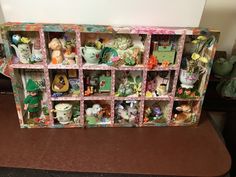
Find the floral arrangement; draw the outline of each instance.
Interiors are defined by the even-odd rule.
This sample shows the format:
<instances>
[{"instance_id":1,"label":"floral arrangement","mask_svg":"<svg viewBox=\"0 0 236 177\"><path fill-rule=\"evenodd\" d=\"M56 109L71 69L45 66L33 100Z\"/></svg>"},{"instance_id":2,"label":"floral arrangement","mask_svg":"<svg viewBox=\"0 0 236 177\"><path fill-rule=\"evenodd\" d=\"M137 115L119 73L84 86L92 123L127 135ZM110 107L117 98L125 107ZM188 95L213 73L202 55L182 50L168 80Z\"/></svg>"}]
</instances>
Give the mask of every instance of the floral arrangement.
<instances>
[{"instance_id":1,"label":"floral arrangement","mask_svg":"<svg viewBox=\"0 0 236 177\"><path fill-rule=\"evenodd\" d=\"M177 97L184 98L195 98L200 96L200 94L198 90L193 88L194 89L188 89L180 87L177 89L176 95Z\"/></svg>"},{"instance_id":2,"label":"floral arrangement","mask_svg":"<svg viewBox=\"0 0 236 177\"><path fill-rule=\"evenodd\" d=\"M187 70L190 73L200 72L203 73L205 72L205 65L209 62L209 58L206 54L205 50L213 44L214 41L215 43L215 38L211 36L207 37L202 35L200 37L199 35L196 39L192 40L193 48L193 52L191 55L190 59L184 58L183 57L182 64L182 68Z\"/></svg>"}]
</instances>

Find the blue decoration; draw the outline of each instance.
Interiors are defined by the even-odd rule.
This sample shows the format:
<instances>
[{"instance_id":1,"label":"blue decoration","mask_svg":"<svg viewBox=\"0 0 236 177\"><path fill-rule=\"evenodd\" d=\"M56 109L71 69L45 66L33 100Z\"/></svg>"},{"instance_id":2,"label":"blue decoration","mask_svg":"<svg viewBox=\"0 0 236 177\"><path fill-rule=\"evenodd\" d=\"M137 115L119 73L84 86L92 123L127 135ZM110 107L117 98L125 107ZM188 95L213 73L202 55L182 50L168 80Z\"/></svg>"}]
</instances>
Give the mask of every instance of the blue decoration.
<instances>
[{"instance_id":1,"label":"blue decoration","mask_svg":"<svg viewBox=\"0 0 236 177\"><path fill-rule=\"evenodd\" d=\"M12 42L16 45L18 45L21 39L21 36L17 34L16 34L12 36Z\"/></svg>"}]
</instances>

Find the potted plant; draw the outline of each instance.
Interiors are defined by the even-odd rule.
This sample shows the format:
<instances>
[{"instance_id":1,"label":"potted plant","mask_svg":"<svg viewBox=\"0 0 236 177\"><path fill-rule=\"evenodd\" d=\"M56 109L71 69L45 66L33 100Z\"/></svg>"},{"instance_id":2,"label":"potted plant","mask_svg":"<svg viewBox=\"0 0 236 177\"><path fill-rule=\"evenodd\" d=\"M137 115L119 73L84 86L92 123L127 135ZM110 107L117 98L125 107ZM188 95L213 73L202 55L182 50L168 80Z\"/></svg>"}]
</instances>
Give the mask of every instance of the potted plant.
<instances>
[{"instance_id":1,"label":"potted plant","mask_svg":"<svg viewBox=\"0 0 236 177\"><path fill-rule=\"evenodd\" d=\"M193 53L188 57L184 57L182 60L180 73L180 77L181 87L183 88L190 89L194 87L194 85L199 78L200 75L206 72L208 63L210 58L206 54L206 49L212 45L215 40L215 37L213 36L208 37L204 36L198 36L197 38L192 41L193 47Z\"/></svg>"}]
</instances>

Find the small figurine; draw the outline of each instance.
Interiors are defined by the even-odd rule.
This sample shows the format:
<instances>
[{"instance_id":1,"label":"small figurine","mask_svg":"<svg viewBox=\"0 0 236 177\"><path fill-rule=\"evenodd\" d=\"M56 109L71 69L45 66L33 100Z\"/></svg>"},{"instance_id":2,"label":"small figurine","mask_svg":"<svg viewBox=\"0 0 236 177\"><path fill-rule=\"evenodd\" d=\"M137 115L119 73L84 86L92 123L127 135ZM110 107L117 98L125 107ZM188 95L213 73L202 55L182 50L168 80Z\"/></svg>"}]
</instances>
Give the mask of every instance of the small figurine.
<instances>
[{"instance_id":1,"label":"small figurine","mask_svg":"<svg viewBox=\"0 0 236 177\"><path fill-rule=\"evenodd\" d=\"M91 108L87 108L86 111L86 121L88 121L88 124L95 124L100 120L98 119L102 118L103 113L101 105L97 104L94 104Z\"/></svg>"},{"instance_id":2,"label":"small figurine","mask_svg":"<svg viewBox=\"0 0 236 177\"><path fill-rule=\"evenodd\" d=\"M190 105L188 104L183 104L175 108L179 113L174 114L174 122L178 124L179 124L183 123L189 119L191 119L191 118L193 114L191 113L191 109L192 110Z\"/></svg>"},{"instance_id":3,"label":"small figurine","mask_svg":"<svg viewBox=\"0 0 236 177\"><path fill-rule=\"evenodd\" d=\"M164 68L167 68L169 66L170 62L166 60L163 61L161 66Z\"/></svg>"},{"instance_id":4,"label":"small figurine","mask_svg":"<svg viewBox=\"0 0 236 177\"><path fill-rule=\"evenodd\" d=\"M64 59L63 63L71 65L71 64L75 64L75 52L73 52L73 48L75 47L75 43L74 45L71 41L66 41L65 44L65 50L64 55L65 61Z\"/></svg>"},{"instance_id":5,"label":"small figurine","mask_svg":"<svg viewBox=\"0 0 236 177\"><path fill-rule=\"evenodd\" d=\"M61 93L66 92L69 90L69 82L66 75L64 74L56 74L52 83L52 90L57 93Z\"/></svg>"},{"instance_id":6,"label":"small figurine","mask_svg":"<svg viewBox=\"0 0 236 177\"><path fill-rule=\"evenodd\" d=\"M137 101L126 101L126 104L130 103L130 105L122 105L122 103L117 105L116 107L117 111L117 116L116 121L118 121L120 123L129 123L134 124L137 118L138 114L138 110L136 105Z\"/></svg>"},{"instance_id":7,"label":"small figurine","mask_svg":"<svg viewBox=\"0 0 236 177\"><path fill-rule=\"evenodd\" d=\"M41 99L42 99L38 92L39 92L40 89L38 85L31 79L29 79L26 86L26 89L29 94L24 100L24 110L28 112L28 119L33 118L38 118L39 116L40 107Z\"/></svg>"},{"instance_id":8,"label":"small figurine","mask_svg":"<svg viewBox=\"0 0 236 177\"><path fill-rule=\"evenodd\" d=\"M152 54L147 63L147 67L148 69L152 69L157 66L158 62L157 58L153 55Z\"/></svg>"},{"instance_id":9,"label":"small figurine","mask_svg":"<svg viewBox=\"0 0 236 177\"><path fill-rule=\"evenodd\" d=\"M49 44L49 48L52 49L51 60L53 65L54 64L59 64L63 62L62 47L62 45L59 39L55 38L53 38Z\"/></svg>"}]
</instances>

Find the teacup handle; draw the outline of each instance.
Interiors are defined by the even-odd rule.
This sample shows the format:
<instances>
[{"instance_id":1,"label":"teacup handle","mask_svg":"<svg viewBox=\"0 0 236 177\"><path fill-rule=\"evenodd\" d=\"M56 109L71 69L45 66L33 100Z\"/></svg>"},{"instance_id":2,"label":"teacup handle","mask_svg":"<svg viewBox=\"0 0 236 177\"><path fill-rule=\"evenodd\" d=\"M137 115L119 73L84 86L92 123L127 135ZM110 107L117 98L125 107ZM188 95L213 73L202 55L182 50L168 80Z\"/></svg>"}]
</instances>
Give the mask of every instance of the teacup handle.
<instances>
[{"instance_id":1,"label":"teacup handle","mask_svg":"<svg viewBox=\"0 0 236 177\"><path fill-rule=\"evenodd\" d=\"M82 54L80 55L84 57L84 48L86 47L80 47L80 52Z\"/></svg>"}]
</instances>

